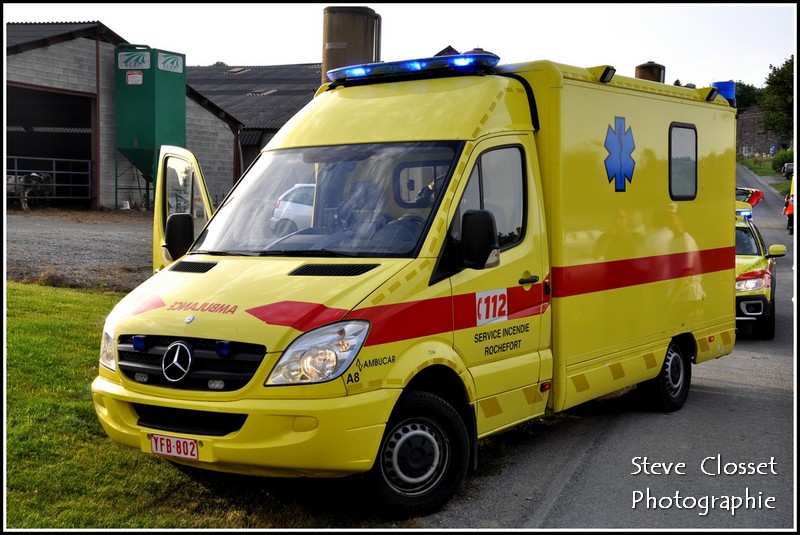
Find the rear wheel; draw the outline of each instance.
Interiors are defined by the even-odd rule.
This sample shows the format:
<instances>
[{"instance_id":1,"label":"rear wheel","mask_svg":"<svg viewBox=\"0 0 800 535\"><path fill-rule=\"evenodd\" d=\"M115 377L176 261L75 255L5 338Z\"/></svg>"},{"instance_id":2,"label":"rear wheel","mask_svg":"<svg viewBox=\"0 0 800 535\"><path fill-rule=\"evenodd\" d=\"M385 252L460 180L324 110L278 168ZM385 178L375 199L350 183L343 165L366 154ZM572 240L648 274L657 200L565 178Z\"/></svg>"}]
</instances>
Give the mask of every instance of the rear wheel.
<instances>
[{"instance_id":1,"label":"rear wheel","mask_svg":"<svg viewBox=\"0 0 800 535\"><path fill-rule=\"evenodd\" d=\"M298 229L297 225L291 220L284 219L279 222L276 226L276 232L279 237L282 237L297 231Z\"/></svg>"},{"instance_id":2,"label":"rear wheel","mask_svg":"<svg viewBox=\"0 0 800 535\"><path fill-rule=\"evenodd\" d=\"M428 392L414 391L401 398L388 424L374 465L369 475L376 496L388 511L402 516L423 515L437 510L453 497L466 475L469 459L469 442L467 428L459 413L445 400Z\"/></svg>"},{"instance_id":3,"label":"rear wheel","mask_svg":"<svg viewBox=\"0 0 800 535\"><path fill-rule=\"evenodd\" d=\"M672 340L667 349L662 369L656 377L642 384L644 390L649 400L655 408L668 412L678 410L684 405L689 393L691 378L691 362L688 355L684 356L681 346Z\"/></svg>"}]
</instances>

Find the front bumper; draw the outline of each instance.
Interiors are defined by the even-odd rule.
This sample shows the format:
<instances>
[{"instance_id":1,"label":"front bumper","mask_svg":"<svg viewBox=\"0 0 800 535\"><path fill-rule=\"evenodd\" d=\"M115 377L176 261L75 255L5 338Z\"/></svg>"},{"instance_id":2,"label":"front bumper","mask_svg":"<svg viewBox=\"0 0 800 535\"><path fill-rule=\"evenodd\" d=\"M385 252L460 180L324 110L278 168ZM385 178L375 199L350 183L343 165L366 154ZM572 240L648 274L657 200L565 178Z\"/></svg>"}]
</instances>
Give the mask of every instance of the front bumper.
<instances>
[{"instance_id":1,"label":"front bumper","mask_svg":"<svg viewBox=\"0 0 800 535\"><path fill-rule=\"evenodd\" d=\"M174 458L175 462L218 471L275 477L338 477L366 471L372 467L384 430L385 424L401 390L383 389L345 397L318 399L254 399L226 402L172 400L132 393L119 384L98 376L92 384L92 394L95 410L105 431L113 440L152 454L149 435L154 434L197 440L199 456L197 461ZM204 412L219 416L221 412L245 417L242 426L221 436L191 432L179 432L141 425L143 420L135 409L137 405L164 407L173 414L184 413L195 417Z\"/></svg>"},{"instance_id":2,"label":"front bumper","mask_svg":"<svg viewBox=\"0 0 800 535\"><path fill-rule=\"evenodd\" d=\"M759 320L772 314L772 309L766 295L747 295L745 296L736 296L736 321L746 322Z\"/></svg>"}]
</instances>

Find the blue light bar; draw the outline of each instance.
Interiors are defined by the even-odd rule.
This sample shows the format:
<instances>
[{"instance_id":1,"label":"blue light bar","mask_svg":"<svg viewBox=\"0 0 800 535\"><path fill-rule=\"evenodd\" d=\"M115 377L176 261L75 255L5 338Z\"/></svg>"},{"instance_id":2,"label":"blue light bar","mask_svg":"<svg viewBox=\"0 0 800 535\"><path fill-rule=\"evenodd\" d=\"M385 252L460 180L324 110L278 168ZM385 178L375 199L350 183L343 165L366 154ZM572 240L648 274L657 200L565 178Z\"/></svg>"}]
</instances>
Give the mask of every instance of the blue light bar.
<instances>
[{"instance_id":1,"label":"blue light bar","mask_svg":"<svg viewBox=\"0 0 800 535\"><path fill-rule=\"evenodd\" d=\"M327 71L327 77L333 82L360 79L369 79L413 73L426 72L441 70L451 70L469 72L481 72L496 66L500 58L489 52L468 52L463 54L442 56L436 56L428 58L390 62L380 62L349 66Z\"/></svg>"},{"instance_id":2,"label":"blue light bar","mask_svg":"<svg viewBox=\"0 0 800 535\"><path fill-rule=\"evenodd\" d=\"M750 209L736 209L736 215L745 219L752 219L752 210Z\"/></svg>"}]
</instances>

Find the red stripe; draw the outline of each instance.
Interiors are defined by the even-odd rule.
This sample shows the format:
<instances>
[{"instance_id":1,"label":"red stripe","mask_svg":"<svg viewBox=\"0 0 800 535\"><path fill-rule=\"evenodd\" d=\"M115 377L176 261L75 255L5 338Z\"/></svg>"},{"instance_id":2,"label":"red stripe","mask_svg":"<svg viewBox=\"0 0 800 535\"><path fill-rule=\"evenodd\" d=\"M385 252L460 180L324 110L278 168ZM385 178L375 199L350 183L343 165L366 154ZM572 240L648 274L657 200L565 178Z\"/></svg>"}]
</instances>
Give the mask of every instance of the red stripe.
<instances>
[{"instance_id":1,"label":"red stripe","mask_svg":"<svg viewBox=\"0 0 800 535\"><path fill-rule=\"evenodd\" d=\"M247 312L267 324L287 326L304 332L320 326L340 320L346 314L347 310L330 308L322 304L292 301L284 301L248 309Z\"/></svg>"},{"instance_id":2,"label":"red stripe","mask_svg":"<svg viewBox=\"0 0 800 535\"><path fill-rule=\"evenodd\" d=\"M365 319L371 321L371 326L366 345L375 345L407 339L434 335L452 331L453 327L452 318L451 300L445 297L427 300L371 307L355 310L347 319Z\"/></svg>"},{"instance_id":3,"label":"red stripe","mask_svg":"<svg viewBox=\"0 0 800 535\"><path fill-rule=\"evenodd\" d=\"M165 303L160 296L156 295L147 295L143 297L132 311L131 314L135 315L143 313L158 308L164 307Z\"/></svg>"},{"instance_id":4,"label":"red stripe","mask_svg":"<svg viewBox=\"0 0 800 535\"><path fill-rule=\"evenodd\" d=\"M408 339L451 333L455 330L475 327L477 322L475 293L456 295L453 300L448 297L358 309L348 315L347 319L364 319L370 321L371 329L365 345L376 345ZM286 301L248 309L248 313L266 323L291 327L301 331L306 331L344 318L346 311L341 309L331 309L321 304L291 301ZM548 308L550 296L543 293L543 283L533 285L527 292L521 287L508 288L508 319L516 319L541 314Z\"/></svg>"},{"instance_id":5,"label":"red stripe","mask_svg":"<svg viewBox=\"0 0 800 535\"><path fill-rule=\"evenodd\" d=\"M694 275L700 275L719 271L735 269L735 247L725 247L715 249L649 257L553 268L553 284L552 289L553 297L561 298L679 278Z\"/></svg>"},{"instance_id":6,"label":"red stripe","mask_svg":"<svg viewBox=\"0 0 800 535\"><path fill-rule=\"evenodd\" d=\"M449 298L443 298L360 309L353 312L349 319L360 318L370 320L372 327L366 345L373 345L452 332L477 326L476 293L454 295L451 311ZM507 319L512 320L540 314L548 308L550 296L543 293L544 283L534 284L527 292L522 286L507 288L508 302Z\"/></svg>"}]
</instances>

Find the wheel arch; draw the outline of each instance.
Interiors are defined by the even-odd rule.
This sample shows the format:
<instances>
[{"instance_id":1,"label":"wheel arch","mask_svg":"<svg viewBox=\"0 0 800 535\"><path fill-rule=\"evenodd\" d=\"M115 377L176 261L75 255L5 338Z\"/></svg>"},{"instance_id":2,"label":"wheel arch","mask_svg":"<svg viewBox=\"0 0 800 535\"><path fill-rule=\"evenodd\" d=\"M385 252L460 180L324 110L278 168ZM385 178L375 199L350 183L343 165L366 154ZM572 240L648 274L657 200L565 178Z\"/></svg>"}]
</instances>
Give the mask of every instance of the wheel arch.
<instances>
[{"instance_id":1,"label":"wheel arch","mask_svg":"<svg viewBox=\"0 0 800 535\"><path fill-rule=\"evenodd\" d=\"M433 364L418 371L404 388L404 393L414 391L425 391L437 395L452 405L460 415L468 431L469 439L470 465L473 470L477 467L477 426L474 407L467 388L461 376L453 368L440 364Z\"/></svg>"},{"instance_id":2,"label":"wheel arch","mask_svg":"<svg viewBox=\"0 0 800 535\"><path fill-rule=\"evenodd\" d=\"M679 347L684 357L688 357L692 364L696 364L696 357L698 353L698 348L696 338L690 333L683 333L675 336L673 340Z\"/></svg>"}]
</instances>

